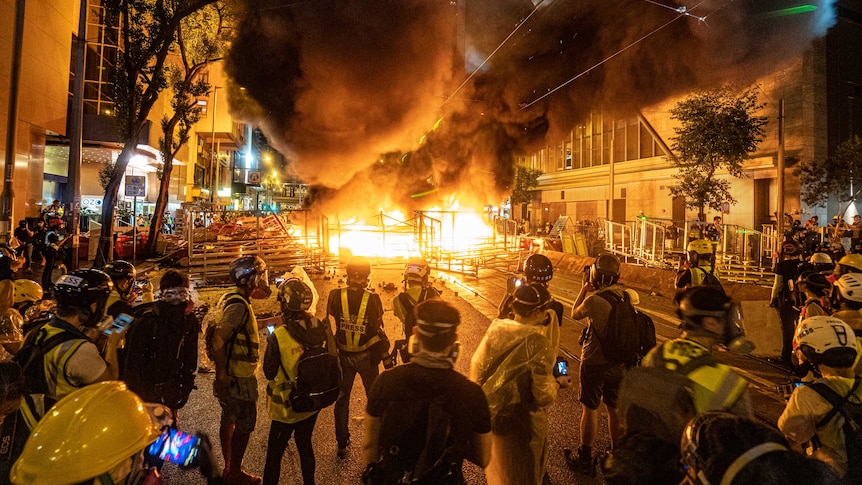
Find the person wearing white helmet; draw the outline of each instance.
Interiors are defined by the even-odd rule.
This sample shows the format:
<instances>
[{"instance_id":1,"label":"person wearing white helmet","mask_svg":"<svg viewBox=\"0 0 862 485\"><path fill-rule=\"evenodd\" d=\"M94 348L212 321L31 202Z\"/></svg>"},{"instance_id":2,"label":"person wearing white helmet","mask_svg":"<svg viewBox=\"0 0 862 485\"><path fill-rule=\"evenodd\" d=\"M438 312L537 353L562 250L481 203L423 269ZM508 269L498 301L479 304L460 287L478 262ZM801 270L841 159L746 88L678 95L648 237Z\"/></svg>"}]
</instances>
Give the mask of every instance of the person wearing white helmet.
<instances>
[{"instance_id":1,"label":"person wearing white helmet","mask_svg":"<svg viewBox=\"0 0 862 485\"><path fill-rule=\"evenodd\" d=\"M825 274L826 275L831 274L835 267L835 264L832 258L829 254L822 252L815 252L810 256L808 261L816 272Z\"/></svg>"},{"instance_id":2,"label":"person wearing white helmet","mask_svg":"<svg viewBox=\"0 0 862 485\"><path fill-rule=\"evenodd\" d=\"M802 321L798 327L794 339L794 351L800 362L807 362L817 368L823 377L810 384L795 389L778 421L779 428L795 448L830 465L850 483L857 483L861 477L854 474L862 472L857 464L862 462L862 457L848 457L845 448L842 416L832 412L834 408L829 397L830 393L839 395L838 399L858 403L862 402L862 377L854 374L852 367L858 352L858 344L851 327L838 318L827 316L815 316Z\"/></svg>"},{"instance_id":3,"label":"person wearing white helmet","mask_svg":"<svg viewBox=\"0 0 862 485\"><path fill-rule=\"evenodd\" d=\"M415 322L414 308L423 301L440 297L439 292L429 284L430 266L424 258L418 257L409 259L404 269L404 290L393 299L393 313L402 322L406 339L412 335ZM406 340L401 342L402 346L401 353L402 359L405 363L410 361L410 354L406 348ZM399 342L395 342L397 347Z\"/></svg>"},{"instance_id":4,"label":"person wearing white helmet","mask_svg":"<svg viewBox=\"0 0 862 485\"><path fill-rule=\"evenodd\" d=\"M841 319L857 332L862 333L862 274L858 273L848 273L841 276L835 283L835 300L834 305L836 310L832 315Z\"/></svg>"}]
</instances>

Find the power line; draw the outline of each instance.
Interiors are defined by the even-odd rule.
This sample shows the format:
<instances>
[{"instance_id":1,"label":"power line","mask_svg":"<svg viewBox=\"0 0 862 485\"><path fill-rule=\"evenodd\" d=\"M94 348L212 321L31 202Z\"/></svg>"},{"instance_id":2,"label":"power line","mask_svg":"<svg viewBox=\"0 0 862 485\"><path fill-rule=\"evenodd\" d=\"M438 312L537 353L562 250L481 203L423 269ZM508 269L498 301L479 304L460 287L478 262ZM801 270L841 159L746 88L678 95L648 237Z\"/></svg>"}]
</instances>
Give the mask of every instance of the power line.
<instances>
[{"instance_id":1,"label":"power line","mask_svg":"<svg viewBox=\"0 0 862 485\"><path fill-rule=\"evenodd\" d=\"M502 47L534 14L544 2L544 0L540 0L535 6L528 16L524 18L502 42L486 57L480 65L476 67L472 73L447 97L441 105L445 105L449 101L457 94L459 90L463 88L475 75Z\"/></svg>"}]
</instances>

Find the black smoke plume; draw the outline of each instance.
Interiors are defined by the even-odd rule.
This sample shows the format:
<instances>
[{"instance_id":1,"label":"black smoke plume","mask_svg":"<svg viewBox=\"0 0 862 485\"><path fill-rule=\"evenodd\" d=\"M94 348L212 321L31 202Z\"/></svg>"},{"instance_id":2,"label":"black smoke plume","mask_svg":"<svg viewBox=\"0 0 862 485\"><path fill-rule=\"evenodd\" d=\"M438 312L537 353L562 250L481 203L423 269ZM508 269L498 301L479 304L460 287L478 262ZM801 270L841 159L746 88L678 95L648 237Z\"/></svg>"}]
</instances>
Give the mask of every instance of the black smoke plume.
<instances>
[{"instance_id":1,"label":"black smoke plume","mask_svg":"<svg viewBox=\"0 0 862 485\"><path fill-rule=\"evenodd\" d=\"M469 204L494 203L511 191L514 157L544 147L547 140L561 140L592 109L605 109L622 117L674 95L731 82L744 84L777 68L809 47L811 39L824 33L832 19L832 1L817 1L799 11L781 10L794 5L778 0L707 0L687 2L635 0L246 0L236 39L229 56L228 71L236 85L230 90L233 115L261 126L277 148L288 156L298 177L321 186L316 201L326 208L329 203L358 214L391 208L414 209L445 204L455 198ZM530 18L503 44L519 23Z\"/></svg>"}]
</instances>

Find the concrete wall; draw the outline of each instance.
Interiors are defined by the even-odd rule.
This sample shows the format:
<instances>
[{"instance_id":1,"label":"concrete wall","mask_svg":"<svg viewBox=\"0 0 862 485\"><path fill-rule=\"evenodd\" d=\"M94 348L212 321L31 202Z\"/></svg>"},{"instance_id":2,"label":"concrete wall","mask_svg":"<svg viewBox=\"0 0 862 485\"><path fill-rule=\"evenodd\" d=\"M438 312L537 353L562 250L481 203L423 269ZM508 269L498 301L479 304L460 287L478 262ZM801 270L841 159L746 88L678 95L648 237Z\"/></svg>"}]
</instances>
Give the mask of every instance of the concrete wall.
<instances>
[{"instance_id":1,"label":"concrete wall","mask_svg":"<svg viewBox=\"0 0 862 485\"><path fill-rule=\"evenodd\" d=\"M744 319L744 327L747 338L756 344L755 355L769 357L779 357L781 352L781 327L777 312L769 306L771 288L723 281L722 286L730 297L741 305ZM675 271L623 264L620 279L625 285L646 293L654 293L663 297L672 298L676 291L674 284ZM594 258L550 251L543 252L553 263L555 272L570 275L582 275L584 266L594 263Z\"/></svg>"}]
</instances>

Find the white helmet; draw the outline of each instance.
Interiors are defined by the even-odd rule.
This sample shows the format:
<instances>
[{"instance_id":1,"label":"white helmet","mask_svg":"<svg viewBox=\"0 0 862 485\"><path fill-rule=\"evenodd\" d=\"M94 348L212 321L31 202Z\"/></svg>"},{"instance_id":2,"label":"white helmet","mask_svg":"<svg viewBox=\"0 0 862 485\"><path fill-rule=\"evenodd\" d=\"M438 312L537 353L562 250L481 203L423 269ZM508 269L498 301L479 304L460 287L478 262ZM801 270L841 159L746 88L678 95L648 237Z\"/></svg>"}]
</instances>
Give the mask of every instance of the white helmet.
<instances>
[{"instance_id":1,"label":"white helmet","mask_svg":"<svg viewBox=\"0 0 862 485\"><path fill-rule=\"evenodd\" d=\"M829 350L839 348L849 348L857 351L857 341L853 329L841 319L830 316L821 315L807 318L801 321L797 327L793 342L794 348L803 347L803 351L808 356L807 347L816 354L822 354Z\"/></svg>"},{"instance_id":2,"label":"white helmet","mask_svg":"<svg viewBox=\"0 0 862 485\"><path fill-rule=\"evenodd\" d=\"M415 257L409 259L405 267L404 274L404 280L405 284L412 282L423 284L427 284L430 273L430 266L424 258L419 257Z\"/></svg>"},{"instance_id":3,"label":"white helmet","mask_svg":"<svg viewBox=\"0 0 862 485\"><path fill-rule=\"evenodd\" d=\"M832 259L830 255L826 253L820 252L816 252L809 257L809 262L815 264L834 264Z\"/></svg>"},{"instance_id":4,"label":"white helmet","mask_svg":"<svg viewBox=\"0 0 862 485\"><path fill-rule=\"evenodd\" d=\"M838 290L840 297L845 300L862 303L862 273L846 273L837 280L835 284Z\"/></svg>"}]
</instances>

